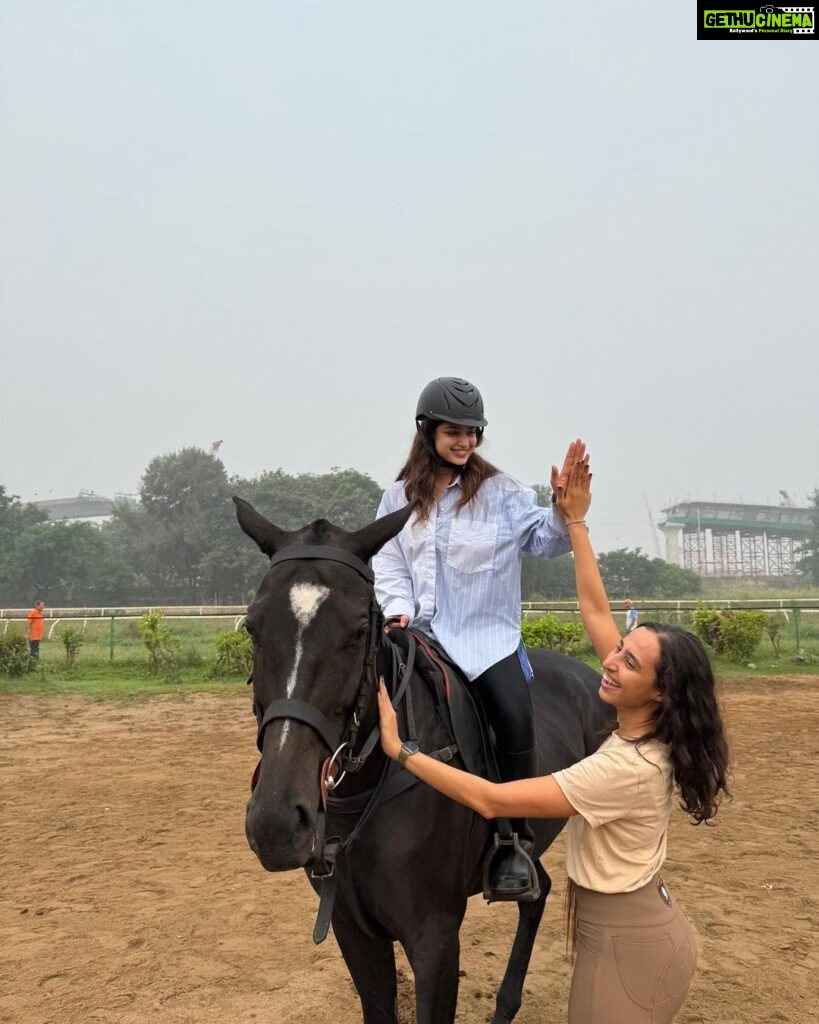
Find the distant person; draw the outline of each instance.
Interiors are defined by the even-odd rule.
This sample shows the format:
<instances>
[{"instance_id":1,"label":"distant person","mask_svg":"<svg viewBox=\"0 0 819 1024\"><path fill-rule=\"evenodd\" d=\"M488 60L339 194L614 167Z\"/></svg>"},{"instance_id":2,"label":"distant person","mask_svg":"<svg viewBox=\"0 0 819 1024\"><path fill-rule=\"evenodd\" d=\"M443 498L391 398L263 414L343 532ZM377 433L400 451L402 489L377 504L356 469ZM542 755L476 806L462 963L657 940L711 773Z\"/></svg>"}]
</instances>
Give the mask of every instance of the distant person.
<instances>
[{"instance_id":1,"label":"distant person","mask_svg":"<svg viewBox=\"0 0 819 1024\"><path fill-rule=\"evenodd\" d=\"M632 632L637 627L638 621L638 610L634 607L633 603L630 599L626 598L624 603L627 610L626 617L626 633Z\"/></svg>"},{"instance_id":2,"label":"distant person","mask_svg":"<svg viewBox=\"0 0 819 1024\"><path fill-rule=\"evenodd\" d=\"M39 660L40 643L43 637L44 629L44 609L45 605L42 599L34 602L34 607L30 610L27 616L29 627L29 636L30 658L33 663Z\"/></svg>"}]
</instances>

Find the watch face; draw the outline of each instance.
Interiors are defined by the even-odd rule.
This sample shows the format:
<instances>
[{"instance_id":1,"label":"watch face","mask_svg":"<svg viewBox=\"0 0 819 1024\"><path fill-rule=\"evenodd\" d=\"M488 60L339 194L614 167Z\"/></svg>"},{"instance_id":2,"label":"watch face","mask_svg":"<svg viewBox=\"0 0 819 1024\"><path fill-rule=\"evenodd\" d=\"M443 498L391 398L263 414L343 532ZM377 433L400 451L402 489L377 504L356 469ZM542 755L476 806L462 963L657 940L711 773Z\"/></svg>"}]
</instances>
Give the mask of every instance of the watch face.
<instances>
[{"instance_id":1,"label":"watch face","mask_svg":"<svg viewBox=\"0 0 819 1024\"><path fill-rule=\"evenodd\" d=\"M411 740L407 740L402 745L398 757L398 762L401 766L405 766L408 758L419 751L419 745L417 741Z\"/></svg>"}]
</instances>

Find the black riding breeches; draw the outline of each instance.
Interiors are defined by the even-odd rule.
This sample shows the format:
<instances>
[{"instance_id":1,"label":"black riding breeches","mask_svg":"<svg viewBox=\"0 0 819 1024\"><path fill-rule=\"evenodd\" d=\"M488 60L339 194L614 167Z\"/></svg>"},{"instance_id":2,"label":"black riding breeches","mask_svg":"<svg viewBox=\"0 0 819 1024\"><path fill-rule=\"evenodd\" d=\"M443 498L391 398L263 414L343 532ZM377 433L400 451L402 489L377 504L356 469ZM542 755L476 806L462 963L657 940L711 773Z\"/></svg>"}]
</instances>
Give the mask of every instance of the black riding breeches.
<instances>
[{"instance_id":1,"label":"black riding breeches","mask_svg":"<svg viewBox=\"0 0 819 1024\"><path fill-rule=\"evenodd\" d=\"M517 651L493 665L473 681L471 685L481 701L488 723L494 731L498 750L505 753L517 753L531 750L535 744L533 713L529 684L525 677Z\"/></svg>"}]
</instances>

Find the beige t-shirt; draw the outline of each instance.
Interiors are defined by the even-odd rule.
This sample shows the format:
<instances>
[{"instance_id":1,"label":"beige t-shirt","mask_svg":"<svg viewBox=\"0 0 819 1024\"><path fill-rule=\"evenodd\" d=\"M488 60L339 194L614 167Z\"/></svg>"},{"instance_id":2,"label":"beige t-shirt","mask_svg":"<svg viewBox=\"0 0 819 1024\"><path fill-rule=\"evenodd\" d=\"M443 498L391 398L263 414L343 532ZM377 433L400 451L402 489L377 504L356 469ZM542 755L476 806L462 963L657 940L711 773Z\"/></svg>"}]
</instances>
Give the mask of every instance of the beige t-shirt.
<instances>
[{"instance_id":1,"label":"beige t-shirt","mask_svg":"<svg viewBox=\"0 0 819 1024\"><path fill-rule=\"evenodd\" d=\"M580 886L606 893L632 891L646 884L660 868L665 858L667 830L672 801L673 775L668 746L655 740L638 745L623 739L615 733L607 738L596 753L553 776L565 797L578 813L568 822L566 865L568 875Z\"/></svg>"}]
</instances>

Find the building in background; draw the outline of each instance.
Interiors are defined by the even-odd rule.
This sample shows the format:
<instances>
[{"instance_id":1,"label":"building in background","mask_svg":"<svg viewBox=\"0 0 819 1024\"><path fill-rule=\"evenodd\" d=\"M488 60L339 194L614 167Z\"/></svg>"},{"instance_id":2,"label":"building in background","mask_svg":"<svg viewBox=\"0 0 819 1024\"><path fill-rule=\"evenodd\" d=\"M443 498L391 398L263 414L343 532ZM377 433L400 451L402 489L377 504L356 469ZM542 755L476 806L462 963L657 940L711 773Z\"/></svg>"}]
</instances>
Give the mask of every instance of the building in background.
<instances>
[{"instance_id":1,"label":"building in background","mask_svg":"<svg viewBox=\"0 0 819 1024\"><path fill-rule=\"evenodd\" d=\"M662 510L664 518L657 524L665 539L665 558L667 562L692 570L702 576L717 577L783 577L797 575L801 545L810 537L812 529L812 511L807 508L796 508L788 498L788 503L779 506L736 503L685 501Z\"/></svg>"},{"instance_id":2,"label":"building in background","mask_svg":"<svg viewBox=\"0 0 819 1024\"><path fill-rule=\"evenodd\" d=\"M98 495L88 490L81 490L76 497L48 499L31 502L37 507L45 511L52 522L91 522L99 524L107 521L111 518L114 507L120 504L135 504L137 500L134 495L122 494L115 494L113 498Z\"/></svg>"}]
</instances>

